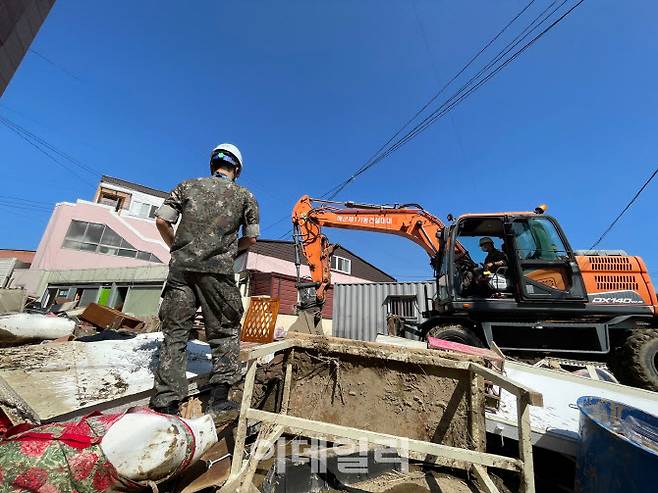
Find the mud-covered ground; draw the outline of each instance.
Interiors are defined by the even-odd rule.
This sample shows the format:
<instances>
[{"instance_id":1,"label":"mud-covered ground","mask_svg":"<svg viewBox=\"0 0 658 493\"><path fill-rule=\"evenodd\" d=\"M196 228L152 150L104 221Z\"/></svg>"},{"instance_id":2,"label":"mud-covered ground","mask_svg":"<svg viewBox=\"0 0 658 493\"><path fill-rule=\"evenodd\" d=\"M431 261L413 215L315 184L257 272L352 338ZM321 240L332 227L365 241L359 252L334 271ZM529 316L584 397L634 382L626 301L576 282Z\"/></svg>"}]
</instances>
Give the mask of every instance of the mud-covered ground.
<instances>
[{"instance_id":1,"label":"mud-covered ground","mask_svg":"<svg viewBox=\"0 0 658 493\"><path fill-rule=\"evenodd\" d=\"M352 485L342 491L353 493L461 493L478 493L480 490L473 484L459 477L444 473L426 473L420 472L414 473L413 472L404 475L397 473L386 474L376 478Z\"/></svg>"},{"instance_id":2,"label":"mud-covered ground","mask_svg":"<svg viewBox=\"0 0 658 493\"><path fill-rule=\"evenodd\" d=\"M311 350L297 350L294 357L293 382L289 411L291 415L378 432L478 450L484 450L484 404L472 414L470 406L468 375L465 371L337 353L324 353ZM476 419L481 438L475 444L469 433L471 419Z\"/></svg>"}]
</instances>

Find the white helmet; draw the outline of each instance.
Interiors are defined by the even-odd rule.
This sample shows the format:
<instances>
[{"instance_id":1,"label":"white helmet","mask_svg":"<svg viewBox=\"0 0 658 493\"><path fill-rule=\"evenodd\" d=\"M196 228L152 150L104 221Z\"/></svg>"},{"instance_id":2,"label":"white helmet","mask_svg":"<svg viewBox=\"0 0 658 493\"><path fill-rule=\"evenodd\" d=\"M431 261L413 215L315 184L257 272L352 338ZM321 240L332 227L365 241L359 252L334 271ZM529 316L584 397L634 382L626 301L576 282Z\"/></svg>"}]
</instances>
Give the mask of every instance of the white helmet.
<instances>
[{"instance_id":1,"label":"white helmet","mask_svg":"<svg viewBox=\"0 0 658 493\"><path fill-rule=\"evenodd\" d=\"M213 162L217 160L227 161L226 162L235 166L236 172L235 171L236 179L240 174L243 167L243 159L240 150L235 145L228 143L224 143L217 146L212 150L210 158L210 165L211 173L213 173ZM228 156L224 154L228 154Z\"/></svg>"}]
</instances>

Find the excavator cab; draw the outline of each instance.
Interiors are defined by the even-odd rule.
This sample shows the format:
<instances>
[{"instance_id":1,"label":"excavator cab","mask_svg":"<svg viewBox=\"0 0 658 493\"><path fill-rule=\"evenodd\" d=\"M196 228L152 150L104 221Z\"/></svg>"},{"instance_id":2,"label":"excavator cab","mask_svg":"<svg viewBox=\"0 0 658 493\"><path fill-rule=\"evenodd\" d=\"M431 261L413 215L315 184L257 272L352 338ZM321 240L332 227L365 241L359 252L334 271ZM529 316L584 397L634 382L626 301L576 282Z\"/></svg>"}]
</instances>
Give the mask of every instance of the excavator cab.
<instances>
[{"instance_id":1,"label":"excavator cab","mask_svg":"<svg viewBox=\"0 0 658 493\"><path fill-rule=\"evenodd\" d=\"M439 304L456 302L459 306L466 300L483 301L487 299L488 303L470 304L469 308L498 309L511 303L529 305L550 303L585 302L587 298L581 274L573 252L556 220L542 214L521 213L517 214L502 213L489 215L463 215L442 232L440 251L435 263L438 268ZM485 239L491 242L491 254L482 251L479 244ZM487 261L490 257L499 260L494 268Z\"/></svg>"}]
</instances>

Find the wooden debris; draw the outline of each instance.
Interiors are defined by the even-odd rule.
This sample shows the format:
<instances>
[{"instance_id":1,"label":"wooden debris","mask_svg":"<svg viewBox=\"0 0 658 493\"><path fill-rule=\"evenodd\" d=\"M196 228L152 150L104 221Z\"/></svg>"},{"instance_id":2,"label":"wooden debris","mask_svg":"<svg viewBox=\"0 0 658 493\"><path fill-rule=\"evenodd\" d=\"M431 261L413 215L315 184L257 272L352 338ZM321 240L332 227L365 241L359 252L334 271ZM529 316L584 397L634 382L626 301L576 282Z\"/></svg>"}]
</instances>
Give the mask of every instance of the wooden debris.
<instances>
[{"instance_id":1,"label":"wooden debris","mask_svg":"<svg viewBox=\"0 0 658 493\"><path fill-rule=\"evenodd\" d=\"M295 334L292 338L286 340L289 344L273 343L250 351L242 356L248 361L249 369L247 373L231 473L221 492L233 492L249 475L252 466L249 461L243 461L246 431L249 422L271 425L272 436L277 436L281 432L307 437L320 438L337 443L344 443L345 439L354 440L364 440L369 444L393 446L402 456L474 472L476 476L482 476L484 487L495 493L495 486L488 476L487 466L521 473L521 493L531 493L535 492L528 412L528 405L542 405L542 396L482 366L483 359L466 355L458 355L431 350L418 350L367 343L330 338ZM295 349L295 366L303 353L315 353L321 361L323 356L327 365L334 365L334 376L340 366L340 359L335 355L351 355L384 360L388 364L392 361L448 369L454 373L462 372L466 378L466 392L471 403L480 408L483 399L472 394L482 387L485 377L516 396L520 411L518 422L520 460L484 452L466 447L457 447L354 427L347 424L339 424L292 415L294 396L299 393L284 389L284 396L290 392L291 398L289 408L276 413L253 409L251 405L255 373L255 359L274 351ZM478 435L480 430L472 426L475 421L473 414L467 428L470 433ZM299 375L294 375L294 369L292 379L286 383L294 386ZM395 416L382 416L382 420L397 420ZM332 358L338 360L337 364L331 363ZM480 440L484 433L473 438ZM473 471L473 465L481 466Z\"/></svg>"},{"instance_id":2,"label":"wooden debris","mask_svg":"<svg viewBox=\"0 0 658 493\"><path fill-rule=\"evenodd\" d=\"M81 319L90 323L102 329L117 330L121 328L130 329L134 331L140 331L144 326L144 322L141 320L123 313L117 310L94 303L90 303L80 316Z\"/></svg>"},{"instance_id":3,"label":"wooden debris","mask_svg":"<svg viewBox=\"0 0 658 493\"><path fill-rule=\"evenodd\" d=\"M180 417L187 419L191 419L199 417L203 415L202 406L201 400L193 396L180 406Z\"/></svg>"}]
</instances>

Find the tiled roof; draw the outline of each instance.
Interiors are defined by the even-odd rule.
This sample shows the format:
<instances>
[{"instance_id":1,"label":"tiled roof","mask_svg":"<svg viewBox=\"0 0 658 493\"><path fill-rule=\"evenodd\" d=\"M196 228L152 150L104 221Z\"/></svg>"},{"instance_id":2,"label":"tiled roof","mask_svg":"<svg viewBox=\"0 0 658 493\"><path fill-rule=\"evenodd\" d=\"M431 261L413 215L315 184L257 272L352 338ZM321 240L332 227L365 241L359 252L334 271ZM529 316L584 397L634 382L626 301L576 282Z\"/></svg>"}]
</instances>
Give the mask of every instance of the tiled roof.
<instances>
[{"instance_id":1,"label":"tiled roof","mask_svg":"<svg viewBox=\"0 0 658 493\"><path fill-rule=\"evenodd\" d=\"M15 258L22 262L27 264L31 264L37 251L26 250L0 249L0 259Z\"/></svg>"}]
</instances>

